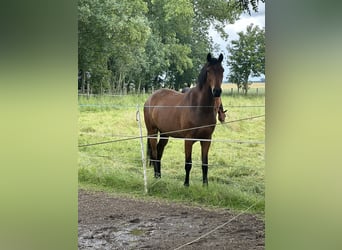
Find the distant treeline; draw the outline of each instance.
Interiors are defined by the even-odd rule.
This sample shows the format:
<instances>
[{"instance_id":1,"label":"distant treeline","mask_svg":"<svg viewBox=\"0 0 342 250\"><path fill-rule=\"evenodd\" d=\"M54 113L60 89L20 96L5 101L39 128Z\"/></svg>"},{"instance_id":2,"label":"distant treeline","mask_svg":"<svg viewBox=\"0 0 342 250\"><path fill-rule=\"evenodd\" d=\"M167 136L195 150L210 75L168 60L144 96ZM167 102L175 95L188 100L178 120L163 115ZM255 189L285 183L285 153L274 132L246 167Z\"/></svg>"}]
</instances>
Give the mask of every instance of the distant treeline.
<instances>
[{"instance_id":1,"label":"distant treeline","mask_svg":"<svg viewBox=\"0 0 342 250\"><path fill-rule=\"evenodd\" d=\"M229 0L204 1L200 0L78 0L78 87L80 92L105 93L112 93L148 90L152 88L167 87L178 90L195 82L198 75L199 69L204 62L208 52L220 53L209 35L209 28L212 27L221 34L222 38L227 38L224 28L226 24L234 22L244 12L256 11L259 1Z\"/></svg>"}]
</instances>

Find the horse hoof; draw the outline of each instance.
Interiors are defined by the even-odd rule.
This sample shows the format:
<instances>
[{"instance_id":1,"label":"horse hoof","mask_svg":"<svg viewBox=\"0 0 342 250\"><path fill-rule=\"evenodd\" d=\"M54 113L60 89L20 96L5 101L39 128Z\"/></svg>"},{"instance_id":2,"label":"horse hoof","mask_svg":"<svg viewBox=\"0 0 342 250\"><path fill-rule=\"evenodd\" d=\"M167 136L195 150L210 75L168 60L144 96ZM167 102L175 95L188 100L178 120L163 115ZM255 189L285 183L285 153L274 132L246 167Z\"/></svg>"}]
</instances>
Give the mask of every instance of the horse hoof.
<instances>
[{"instance_id":1,"label":"horse hoof","mask_svg":"<svg viewBox=\"0 0 342 250\"><path fill-rule=\"evenodd\" d=\"M161 178L161 174L159 173L157 173L153 176L157 179Z\"/></svg>"},{"instance_id":2,"label":"horse hoof","mask_svg":"<svg viewBox=\"0 0 342 250\"><path fill-rule=\"evenodd\" d=\"M184 183L185 188L186 187L189 187L189 183Z\"/></svg>"}]
</instances>

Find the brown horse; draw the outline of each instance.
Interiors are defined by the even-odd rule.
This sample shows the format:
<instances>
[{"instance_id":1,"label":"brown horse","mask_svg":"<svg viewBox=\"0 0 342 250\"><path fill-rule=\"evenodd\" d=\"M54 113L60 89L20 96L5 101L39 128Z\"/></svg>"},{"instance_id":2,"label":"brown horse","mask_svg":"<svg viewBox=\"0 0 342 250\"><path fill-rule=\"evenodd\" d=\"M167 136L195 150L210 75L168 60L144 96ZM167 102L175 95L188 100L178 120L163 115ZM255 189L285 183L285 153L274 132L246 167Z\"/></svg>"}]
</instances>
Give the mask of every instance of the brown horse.
<instances>
[{"instance_id":1,"label":"brown horse","mask_svg":"<svg viewBox=\"0 0 342 250\"><path fill-rule=\"evenodd\" d=\"M147 100L144 105L144 115L148 136L148 145L147 152L150 159L150 165L153 161L154 169L154 174L156 178L161 178L161 160L165 146L168 142L168 137L185 138L185 169L186 173L184 185L189 187L189 177L192 164L192 147L196 140L200 140L201 149L203 184L207 186L208 182L207 174L208 172L208 153L211 142L210 140L214 131L216 123L216 117L221 101L220 97L222 92L221 86L223 78L223 74L224 70L222 66L223 55L221 53L218 59L212 57L210 53L207 56L207 61L201 70L195 87L183 94L169 89L161 89L152 94ZM159 131L160 138L157 144L157 137Z\"/></svg>"}]
</instances>

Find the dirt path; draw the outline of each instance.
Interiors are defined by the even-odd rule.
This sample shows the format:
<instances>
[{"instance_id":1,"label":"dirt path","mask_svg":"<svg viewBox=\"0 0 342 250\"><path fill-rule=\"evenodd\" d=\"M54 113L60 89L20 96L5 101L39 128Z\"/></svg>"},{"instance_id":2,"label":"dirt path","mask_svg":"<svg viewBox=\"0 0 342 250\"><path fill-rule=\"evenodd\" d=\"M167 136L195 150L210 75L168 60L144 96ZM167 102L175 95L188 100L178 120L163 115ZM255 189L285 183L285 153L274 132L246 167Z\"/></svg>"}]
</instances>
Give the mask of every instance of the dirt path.
<instances>
[{"instance_id":1,"label":"dirt path","mask_svg":"<svg viewBox=\"0 0 342 250\"><path fill-rule=\"evenodd\" d=\"M79 249L174 249L203 235L233 218L237 214L233 214L226 210L212 210L175 204L118 197L101 192L94 192L79 190L78 235L78 245ZM183 247L180 249L239 249L243 250L254 249L264 249L264 222L255 216L243 214L212 233L189 245Z\"/></svg>"}]
</instances>

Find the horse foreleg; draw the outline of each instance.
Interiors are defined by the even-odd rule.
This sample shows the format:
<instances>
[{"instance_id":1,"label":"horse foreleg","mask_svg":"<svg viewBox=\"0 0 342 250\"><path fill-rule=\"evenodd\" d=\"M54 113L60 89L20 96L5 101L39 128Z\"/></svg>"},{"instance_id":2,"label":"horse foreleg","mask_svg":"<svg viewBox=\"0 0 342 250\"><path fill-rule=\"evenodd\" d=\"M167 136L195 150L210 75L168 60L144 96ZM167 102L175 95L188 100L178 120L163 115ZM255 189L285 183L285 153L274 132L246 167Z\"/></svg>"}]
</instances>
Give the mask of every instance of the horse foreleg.
<instances>
[{"instance_id":1,"label":"horse foreleg","mask_svg":"<svg viewBox=\"0 0 342 250\"><path fill-rule=\"evenodd\" d=\"M155 172L155 177L157 178L161 178L161 160L164 150L165 147L168 142L168 138L163 138L161 139L160 139L157 145L157 158Z\"/></svg>"},{"instance_id":2,"label":"horse foreleg","mask_svg":"<svg viewBox=\"0 0 342 250\"><path fill-rule=\"evenodd\" d=\"M202 171L203 185L208 185L208 176L207 178L208 170L208 153L211 142L209 141L201 141L201 147L202 165Z\"/></svg>"},{"instance_id":3,"label":"horse foreleg","mask_svg":"<svg viewBox=\"0 0 342 250\"><path fill-rule=\"evenodd\" d=\"M189 186L189 179L190 173L192 166L192 148L194 141L189 141L185 140L185 168L186 174L185 179L184 186Z\"/></svg>"}]
</instances>

